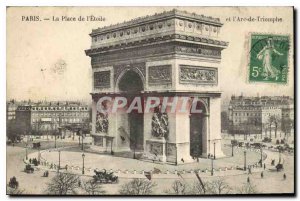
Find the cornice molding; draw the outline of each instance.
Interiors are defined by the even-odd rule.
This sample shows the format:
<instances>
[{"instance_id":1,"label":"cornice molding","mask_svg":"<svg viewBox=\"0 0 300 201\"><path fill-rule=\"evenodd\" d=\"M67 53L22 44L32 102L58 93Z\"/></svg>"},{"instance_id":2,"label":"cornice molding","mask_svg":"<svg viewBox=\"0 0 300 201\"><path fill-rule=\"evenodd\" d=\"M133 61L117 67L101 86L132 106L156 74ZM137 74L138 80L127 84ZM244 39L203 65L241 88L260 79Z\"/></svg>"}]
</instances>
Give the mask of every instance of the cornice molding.
<instances>
[{"instance_id":1,"label":"cornice molding","mask_svg":"<svg viewBox=\"0 0 300 201\"><path fill-rule=\"evenodd\" d=\"M114 51L118 50L122 50L126 48L132 48L141 46L158 44L164 42L178 41L183 42L192 43L201 45L210 46L222 49L226 48L228 46L228 42L202 37L197 37L178 34L170 34L172 35L167 35L159 37L151 38L140 40L125 42L122 43L109 46L94 48L86 50L85 51L86 55L88 56L92 56L98 54Z\"/></svg>"},{"instance_id":2,"label":"cornice molding","mask_svg":"<svg viewBox=\"0 0 300 201\"><path fill-rule=\"evenodd\" d=\"M217 26L222 26L223 24L221 23L219 18L214 18L209 16L199 15L195 13L190 13L185 11L181 11L176 9L174 9L170 11L166 11L162 13L156 13L153 15L148 15L143 17L139 17L131 20L130 21L126 21L112 25L102 27L102 28L93 29L91 34L90 35L92 36L100 34L114 31L122 29L126 29L130 27L134 27L138 25L148 24L148 23L160 21L172 18L187 19L192 21L199 22L206 24L209 24Z\"/></svg>"}]
</instances>

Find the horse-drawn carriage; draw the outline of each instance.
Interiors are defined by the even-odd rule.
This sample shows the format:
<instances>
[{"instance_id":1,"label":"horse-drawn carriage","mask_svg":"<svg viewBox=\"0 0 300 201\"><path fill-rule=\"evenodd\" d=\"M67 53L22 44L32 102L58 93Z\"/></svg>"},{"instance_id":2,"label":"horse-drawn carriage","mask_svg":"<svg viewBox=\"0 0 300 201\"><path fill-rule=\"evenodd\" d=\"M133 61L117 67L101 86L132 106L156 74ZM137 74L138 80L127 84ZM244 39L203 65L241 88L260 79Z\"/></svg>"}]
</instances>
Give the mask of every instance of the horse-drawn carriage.
<instances>
[{"instance_id":1,"label":"horse-drawn carriage","mask_svg":"<svg viewBox=\"0 0 300 201\"><path fill-rule=\"evenodd\" d=\"M94 181L100 183L118 183L118 176L114 176L113 172L108 173L105 169L102 171L100 171L94 170L95 175L93 177Z\"/></svg>"},{"instance_id":2,"label":"horse-drawn carriage","mask_svg":"<svg viewBox=\"0 0 300 201\"><path fill-rule=\"evenodd\" d=\"M283 168L283 164L282 163L278 163L275 167L276 167L277 172L281 171L285 168Z\"/></svg>"},{"instance_id":3,"label":"horse-drawn carriage","mask_svg":"<svg viewBox=\"0 0 300 201\"><path fill-rule=\"evenodd\" d=\"M29 173L33 173L34 172L34 168L29 164L27 164L24 169L24 172Z\"/></svg>"}]
</instances>

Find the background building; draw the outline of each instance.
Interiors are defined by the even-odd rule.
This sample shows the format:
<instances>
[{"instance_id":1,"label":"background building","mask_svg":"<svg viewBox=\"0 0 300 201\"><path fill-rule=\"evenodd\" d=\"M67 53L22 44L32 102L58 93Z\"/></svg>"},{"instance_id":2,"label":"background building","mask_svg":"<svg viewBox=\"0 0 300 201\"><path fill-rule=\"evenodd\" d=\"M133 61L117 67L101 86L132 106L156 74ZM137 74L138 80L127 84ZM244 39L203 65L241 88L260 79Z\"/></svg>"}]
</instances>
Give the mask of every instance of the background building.
<instances>
[{"instance_id":1,"label":"background building","mask_svg":"<svg viewBox=\"0 0 300 201\"><path fill-rule=\"evenodd\" d=\"M90 119L90 112L89 107L85 104L78 102L37 102L39 103L23 104L18 106L16 110L16 125L21 134L52 134L60 128L68 126L73 127L71 126L79 125L88 124Z\"/></svg>"},{"instance_id":2,"label":"background building","mask_svg":"<svg viewBox=\"0 0 300 201\"><path fill-rule=\"evenodd\" d=\"M259 134L271 132L275 132L275 136L279 130L283 131L284 129L290 132L291 124L294 120L294 114L293 99L287 96L277 96L247 97L240 95L242 96L232 96L229 105L228 109L229 131L227 131L231 134Z\"/></svg>"},{"instance_id":3,"label":"background building","mask_svg":"<svg viewBox=\"0 0 300 201\"><path fill-rule=\"evenodd\" d=\"M10 100L6 102L6 120L8 120L6 121L15 120L16 116L16 110L18 106L21 103L14 101L16 100Z\"/></svg>"}]
</instances>

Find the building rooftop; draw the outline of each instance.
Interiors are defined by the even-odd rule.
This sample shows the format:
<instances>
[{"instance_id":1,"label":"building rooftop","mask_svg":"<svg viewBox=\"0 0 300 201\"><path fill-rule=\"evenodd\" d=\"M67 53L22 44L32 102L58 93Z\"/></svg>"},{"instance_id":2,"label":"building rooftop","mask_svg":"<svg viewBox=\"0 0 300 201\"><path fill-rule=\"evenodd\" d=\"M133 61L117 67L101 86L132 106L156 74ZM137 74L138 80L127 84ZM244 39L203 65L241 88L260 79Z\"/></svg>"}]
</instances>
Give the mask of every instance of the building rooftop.
<instances>
[{"instance_id":1,"label":"building rooftop","mask_svg":"<svg viewBox=\"0 0 300 201\"><path fill-rule=\"evenodd\" d=\"M255 96L250 97L244 96L240 95L242 96L232 96L229 104L232 106L240 105L249 106L272 106L277 106L288 105L293 104L294 100L294 99L288 96L266 96L258 97L260 96L253 97Z\"/></svg>"},{"instance_id":2,"label":"building rooftop","mask_svg":"<svg viewBox=\"0 0 300 201\"><path fill-rule=\"evenodd\" d=\"M201 45L211 46L217 48L223 49L227 47L229 43L217 39L220 33L220 29L223 24L221 23L219 18L208 17L206 16L173 9L173 10L148 16L136 18L129 21L111 25L95 29L93 29L90 35L92 39L91 48L85 52L88 55L131 47L159 44L165 42L176 41Z\"/></svg>"},{"instance_id":3,"label":"building rooftop","mask_svg":"<svg viewBox=\"0 0 300 201\"><path fill-rule=\"evenodd\" d=\"M94 34L104 33L111 30L127 28L133 25L135 25L134 26L151 22L156 21L172 18L177 18L188 19L194 21L196 21L208 24L212 24L218 26L222 26L223 24L221 23L219 18L215 18L208 16L201 15L194 13L190 13L186 11L182 11L177 9L172 9L174 10L167 11L160 13L156 13L153 15L148 15L143 17L139 17L131 20L130 21L126 21L108 26L100 27L92 30L91 36L96 35Z\"/></svg>"}]
</instances>

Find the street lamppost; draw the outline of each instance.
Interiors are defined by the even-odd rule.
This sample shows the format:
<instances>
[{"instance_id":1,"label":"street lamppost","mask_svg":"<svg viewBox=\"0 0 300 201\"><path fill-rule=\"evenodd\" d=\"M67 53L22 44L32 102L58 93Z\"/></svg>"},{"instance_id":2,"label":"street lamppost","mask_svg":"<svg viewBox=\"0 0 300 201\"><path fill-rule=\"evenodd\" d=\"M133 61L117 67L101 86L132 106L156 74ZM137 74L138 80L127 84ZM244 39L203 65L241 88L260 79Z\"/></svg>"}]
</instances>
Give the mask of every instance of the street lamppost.
<instances>
[{"instance_id":1,"label":"street lamppost","mask_svg":"<svg viewBox=\"0 0 300 201\"><path fill-rule=\"evenodd\" d=\"M58 168L57 172L59 172L60 168L60 157L61 151L60 150L58 151L59 157L59 161Z\"/></svg>"},{"instance_id":2,"label":"street lamppost","mask_svg":"<svg viewBox=\"0 0 300 201\"><path fill-rule=\"evenodd\" d=\"M83 152L84 150L83 137L83 132L81 130L81 134L82 144L82 148L81 148Z\"/></svg>"},{"instance_id":3,"label":"street lamppost","mask_svg":"<svg viewBox=\"0 0 300 201\"><path fill-rule=\"evenodd\" d=\"M177 144L175 142L175 164L177 167Z\"/></svg>"},{"instance_id":4,"label":"street lamppost","mask_svg":"<svg viewBox=\"0 0 300 201\"><path fill-rule=\"evenodd\" d=\"M211 157L211 176L215 175L214 174L214 159L215 158Z\"/></svg>"},{"instance_id":5,"label":"street lamppost","mask_svg":"<svg viewBox=\"0 0 300 201\"><path fill-rule=\"evenodd\" d=\"M261 163L260 164L262 168L263 166L263 156L262 145L262 143L260 147L261 155Z\"/></svg>"},{"instance_id":6,"label":"street lamppost","mask_svg":"<svg viewBox=\"0 0 300 201\"><path fill-rule=\"evenodd\" d=\"M281 149L279 149L279 165L281 162Z\"/></svg>"},{"instance_id":7,"label":"street lamppost","mask_svg":"<svg viewBox=\"0 0 300 201\"><path fill-rule=\"evenodd\" d=\"M55 149L57 146L56 141L57 133L55 131L54 135L55 139Z\"/></svg>"},{"instance_id":8,"label":"street lamppost","mask_svg":"<svg viewBox=\"0 0 300 201\"><path fill-rule=\"evenodd\" d=\"M26 160L28 160L28 147L27 143L25 148L26 154Z\"/></svg>"},{"instance_id":9,"label":"street lamppost","mask_svg":"<svg viewBox=\"0 0 300 201\"><path fill-rule=\"evenodd\" d=\"M84 167L85 169L84 165L84 161L85 155L86 154L82 153L83 165L82 170L82 174L85 174Z\"/></svg>"},{"instance_id":10,"label":"street lamppost","mask_svg":"<svg viewBox=\"0 0 300 201\"><path fill-rule=\"evenodd\" d=\"M40 147L38 147L38 163L40 163L40 159L41 155L40 151Z\"/></svg>"},{"instance_id":11,"label":"street lamppost","mask_svg":"<svg viewBox=\"0 0 300 201\"><path fill-rule=\"evenodd\" d=\"M214 141L214 159L216 159L215 152L215 145L216 143Z\"/></svg>"},{"instance_id":12,"label":"street lamppost","mask_svg":"<svg viewBox=\"0 0 300 201\"><path fill-rule=\"evenodd\" d=\"M244 152L244 171L246 171L246 149Z\"/></svg>"}]
</instances>

